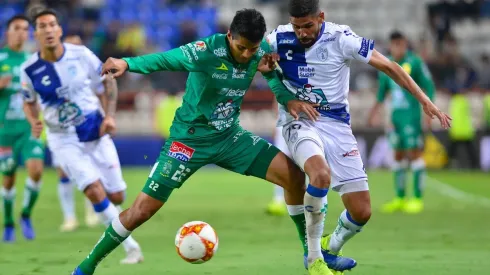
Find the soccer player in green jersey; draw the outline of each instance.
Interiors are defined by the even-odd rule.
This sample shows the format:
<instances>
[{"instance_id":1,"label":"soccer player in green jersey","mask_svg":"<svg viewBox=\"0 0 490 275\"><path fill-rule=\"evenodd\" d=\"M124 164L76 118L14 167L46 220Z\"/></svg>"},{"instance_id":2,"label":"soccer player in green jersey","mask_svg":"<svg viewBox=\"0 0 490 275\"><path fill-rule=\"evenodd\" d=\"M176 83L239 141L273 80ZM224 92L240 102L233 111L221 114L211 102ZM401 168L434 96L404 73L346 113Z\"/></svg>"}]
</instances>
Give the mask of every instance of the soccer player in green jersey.
<instances>
[{"instance_id":1,"label":"soccer player in green jersey","mask_svg":"<svg viewBox=\"0 0 490 275\"><path fill-rule=\"evenodd\" d=\"M289 158L273 145L240 127L238 119L242 100L257 70L262 72L279 102L296 118L300 112L306 112L313 121L319 116L312 104L295 100L293 95L286 90L275 71L270 71L272 65L269 44L263 39L266 29L265 20L258 11L251 9L237 11L227 35L217 34L163 53L153 54L132 58L116 59L110 58L103 66L102 73L111 73L115 78L127 71L146 74L157 71L190 71L182 106L177 111L170 131L170 135L149 175L143 190L130 208L114 219L93 250L72 273L76 275L92 275L98 263L125 239L135 229L152 217L166 202L174 189L179 188L192 174L205 165L213 163L223 168L240 174L254 176L282 186L285 192L285 200L292 218L296 225L305 253L316 254L310 249L314 246L320 247L320 242L310 245L311 231L321 236L323 229L317 230L311 214L307 216L305 211L322 204L323 197L305 193L305 175ZM309 264L309 273L317 275L332 275L321 255ZM316 194L325 193L321 186L312 186ZM326 212L325 208L320 207L319 211Z\"/></svg>"},{"instance_id":2,"label":"soccer player in green jersey","mask_svg":"<svg viewBox=\"0 0 490 275\"><path fill-rule=\"evenodd\" d=\"M395 161L393 166L396 194L396 198L383 206L383 211L389 213L397 211L404 211L408 213L420 213L423 209L423 205L422 198L425 174L425 163L422 156L423 152L423 144L422 109L419 102L384 73L379 73L379 87L377 97L377 101L370 113L369 118L369 124L374 126L375 120L375 115L381 107L384 100L387 94L391 92L391 121L393 129L389 135L390 142L395 152L394 157ZM390 58L399 64L414 80L424 91L431 100L433 100L435 88L429 70L420 57L408 49L408 42L402 33L395 31L390 35ZM406 171L409 165L413 173L413 183L414 197L410 200L406 200ZM426 116L426 125L430 128L430 118Z\"/></svg>"},{"instance_id":3,"label":"soccer player in green jersey","mask_svg":"<svg viewBox=\"0 0 490 275\"><path fill-rule=\"evenodd\" d=\"M16 171L20 157L24 160L28 173L25 186L24 201L20 222L24 236L28 240L34 239L35 235L30 219L33 208L38 198L43 168L44 152L44 147L41 141L31 135L31 128L26 119L23 109L23 102L21 93L20 72L20 66L28 58L28 53L23 51L24 43L28 40L29 22L25 16L17 15L8 20L7 25L6 37L7 45L0 50L0 169L3 175L3 184L2 193L4 208L4 230L3 239L6 243L15 241L15 235L13 211L15 192L14 184Z\"/></svg>"}]
</instances>

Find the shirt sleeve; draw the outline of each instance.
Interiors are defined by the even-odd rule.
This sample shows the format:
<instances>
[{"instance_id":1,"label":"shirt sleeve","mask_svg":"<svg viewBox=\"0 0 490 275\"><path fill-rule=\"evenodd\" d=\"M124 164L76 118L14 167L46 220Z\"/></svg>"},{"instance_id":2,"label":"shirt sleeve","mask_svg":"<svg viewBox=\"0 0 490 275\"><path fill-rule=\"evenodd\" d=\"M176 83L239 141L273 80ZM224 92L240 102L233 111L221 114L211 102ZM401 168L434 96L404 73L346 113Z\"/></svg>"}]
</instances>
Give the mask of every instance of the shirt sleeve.
<instances>
[{"instance_id":1,"label":"shirt sleeve","mask_svg":"<svg viewBox=\"0 0 490 275\"><path fill-rule=\"evenodd\" d=\"M274 30L266 36L266 41L269 46L271 51L273 52L277 52L277 28Z\"/></svg>"},{"instance_id":2,"label":"shirt sleeve","mask_svg":"<svg viewBox=\"0 0 490 275\"><path fill-rule=\"evenodd\" d=\"M25 71L25 67L21 67L20 75L21 87L21 92L23 96L24 101L30 103L36 102L36 93L33 87L32 82Z\"/></svg>"},{"instance_id":3,"label":"shirt sleeve","mask_svg":"<svg viewBox=\"0 0 490 275\"><path fill-rule=\"evenodd\" d=\"M129 58L123 58L128 64L129 71L142 74L147 74L159 71L177 71L200 72L208 71L207 70L214 59L214 56L209 49L209 44L205 41L196 41L165 52L151 54Z\"/></svg>"},{"instance_id":4,"label":"shirt sleeve","mask_svg":"<svg viewBox=\"0 0 490 275\"><path fill-rule=\"evenodd\" d=\"M379 85L377 94L376 98L378 103L382 103L385 99L389 89L388 88L388 82L389 80L387 75L382 72L379 72L378 75L378 81Z\"/></svg>"},{"instance_id":5,"label":"shirt sleeve","mask_svg":"<svg viewBox=\"0 0 490 275\"><path fill-rule=\"evenodd\" d=\"M349 27L345 26L343 32L340 36L339 40L340 48L341 53L346 60L356 60L360 61L364 63L368 63L372 55L375 45L374 40L369 39L356 35Z\"/></svg>"},{"instance_id":6,"label":"shirt sleeve","mask_svg":"<svg viewBox=\"0 0 490 275\"><path fill-rule=\"evenodd\" d=\"M84 47L84 57L88 65L88 70L91 81L92 81L91 86L94 91L98 94L102 94L104 91L104 87L102 83L105 77L106 76L101 76L101 72L102 64L103 64L99 58L90 50L86 47Z\"/></svg>"}]
</instances>

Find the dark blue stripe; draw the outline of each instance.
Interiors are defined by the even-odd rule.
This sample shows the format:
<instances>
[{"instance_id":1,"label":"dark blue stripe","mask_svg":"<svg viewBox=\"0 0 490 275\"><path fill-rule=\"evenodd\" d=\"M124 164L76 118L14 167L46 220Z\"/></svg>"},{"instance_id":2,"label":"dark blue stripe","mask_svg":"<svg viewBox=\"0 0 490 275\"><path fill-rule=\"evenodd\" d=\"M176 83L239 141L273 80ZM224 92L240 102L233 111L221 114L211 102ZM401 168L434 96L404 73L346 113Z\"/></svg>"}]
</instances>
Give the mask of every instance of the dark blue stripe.
<instances>
[{"instance_id":1,"label":"dark blue stripe","mask_svg":"<svg viewBox=\"0 0 490 275\"><path fill-rule=\"evenodd\" d=\"M94 211L98 213L102 212L106 209L107 209L110 204L110 202L108 198L106 197L103 201L97 204L93 204Z\"/></svg>"},{"instance_id":2,"label":"dark blue stripe","mask_svg":"<svg viewBox=\"0 0 490 275\"><path fill-rule=\"evenodd\" d=\"M366 224L359 223L353 220L353 219L348 211L346 211L346 215L348 220L352 223L358 226L363 226Z\"/></svg>"},{"instance_id":3,"label":"dark blue stripe","mask_svg":"<svg viewBox=\"0 0 490 275\"><path fill-rule=\"evenodd\" d=\"M63 184L69 184L70 182L69 178L67 177L64 177L60 178L60 183Z\"/></svg>"},{"instance_id":4,"label":"dark blue stripe","mask_svg":"<svg viewBox=\"0 0 490 275\"><path fill-rule=\"evenodd\" d=\"M329 190L328 188L324 189L313 186L310 184L309 184L306 190L307 193L314 197L322 198L326 196L327 195Z\"/></svg>"},{"instance_id":5,"label":"dark blue stripe","mask_svg":"<svg viewBox=\"0 0 490 275\"><path fill-rule=\"evenodd\" d=\"M308 78L299 78L299 68L307 65L305 53L305 49L301 46L294 32L285 32L283 33L277 33L276 37L277 45L277 52L280 56L279 64L283 72L283 77L287 80L294 86L299 88L308 83ZM288 42L286 43L280 43L282 42Z\"/></svg>"},{"instance_id":6,"label":"dark blue stripe","mask_svg":"<svg viewBox=\"0 0 490 275\"><path fill-rule=\"evenodd\" d=\"M40 95L42 103L53 106L58 106L62 104L65 100L58 96L57 89L61 88L62 84L59 76L53 64L45 61L41 59L39 59L31 65L25 69L26 75L30 78L33 87L36 92Z\"/></svg>"},{"instance_id":7,"label":"dark blue stripe","mask_svg":"<svg viewBox=\"0 0 490 275\"><path fill-rule=\"evenodd\" d=\"M336 109L326 110L322 110L322 107L318 107L316 108L322 116L331 118L345 123L350 125L350 115L347 111L346 107L344 107Z\"/></svg>"},{"instance_id":8,"label":"dark blue stripe","mask_svg":"<svg viewBox=\"0 0 490 275\"><path fill-rule=\"evenodd\" d=\"M341 182L345 182L354 180L363 179L367 179L367 177L366 176L360 177L344 180L338 181Z\"/></svg>"},{"instance_id":9,"label":"dark blue stripe","mask_svg":"<svg viewBox=\"0 0 490 275\"><path fill-rule=\"evenodd\" d=\"M87 114L84 116L85 118L84 122L79 125L75 126L77 135L81 142L87 142L96 140L100 138L99 133L101 124L103 120L102 114L98 111Z\"/></svg>"}]
</instances>

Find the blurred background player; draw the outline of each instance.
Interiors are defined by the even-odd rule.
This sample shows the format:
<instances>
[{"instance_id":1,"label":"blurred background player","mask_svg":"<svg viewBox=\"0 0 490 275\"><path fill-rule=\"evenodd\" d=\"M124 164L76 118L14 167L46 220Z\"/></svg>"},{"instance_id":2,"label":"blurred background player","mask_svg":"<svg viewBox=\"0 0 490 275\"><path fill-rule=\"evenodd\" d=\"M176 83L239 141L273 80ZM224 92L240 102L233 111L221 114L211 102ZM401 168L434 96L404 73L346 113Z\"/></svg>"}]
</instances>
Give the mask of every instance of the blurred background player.
<instances>
[{"instance_id":1,"label":"blurred background player","mask_svg":"<svg viewBox=\"0 0 490 275\"><path fill-rule=\"evenodd\" d=\"M44 146L38 138L31 135L31 128L24 114L22 100L20 74L20 66L28 57L28 53L24 51L24 44L28 40L29 24L28 18L20 14L9 19L7 23L6 36L7 45L0 50L0 168L3 174L3 185L2 192L4 211L4 229L3 240L8 243L15 240L14 220L13 213L15 190L14 186L17 166L22 156L28 173L26 181L24 195L24 202L20 222L24 236L28 240L34 239L35 233L30 219L33 208L38 198L41 185L41 175L43 170L44 152Z\"/></svg>"},{"instance_id":2,"label":"blurred background player","mask_svg":"<svg viewBox=\"0 0 490 275\"><path fill-rule=\"evenodd\" d=\"M92 203L94 209L100 216L106 227L121 212L115 207L124 201L126 186L123 178L117 153L113 142L109 135L114 133L115 129L114 115L116 110L117 84L113 78L100 76L102 62L86 47L61 42L62 30L58 20L57 13L53 10L47 9L40 11L32 17L35 30L35 36L40 46L40 51L29 58L21 67L22 90L24 97L24 110L34 135L38 137L42 133L43 124L38 118L38 98L39 96L47 131L48 143L62 169ZM143 257L139 244L131 236L122 243L127 255L120 263L124 264L135 264L142 261ZM93 91L105 99L100 101Z\"/></svg>"},{"instance_id":3,"label":"blurred background player","mask_svg":"<svg viewBox=\"0 0 490 275\"><path fill-rule=\"evenodd\" d=\"M379 86L376 103L373 107L368 118L368 125L375 126L375 116L380 109L388 93L391 93L391 123L393 128L389 135L389 139L394 152L394 160L393 167L396 195L392 201L384 205L382 211L390 213L401 210L410 213L417 213L423 210L422 196L423 192L426 167L423 157L423 127L422 115L425 119L425 123L430 131L430 118L424 115L420 104L408 91L402 88L384 73L379 72ZM431 100L433 100L435 87L428 69L422 59L408 48L408 41L400 31L394 31L390 36L390 59L398 63L414 80L423 90ZM406 201L406 171L409 166L413 173L413 185L414 197Z\"/></svg>"},{"instance_id":4,"label":"blurred background player","mask_svg":"<svg viewBox=\"0 0 490 275\"><path fill-rule=\"evenodd\" d=\"M281 186L275 185L273 187L273 197L271 202L267 206L266 212L271 215L278 216L283 216L287 214L286 204L284 200L284 190ZM291 157L289 150L285 141L282 135L282 126L276 126L274 129L272 137L273 137L273 142L276 147L289 157ZM278 105L276 100L273 100L272 106L277 118L278 112Z\"/></svg>"}]
</instances>

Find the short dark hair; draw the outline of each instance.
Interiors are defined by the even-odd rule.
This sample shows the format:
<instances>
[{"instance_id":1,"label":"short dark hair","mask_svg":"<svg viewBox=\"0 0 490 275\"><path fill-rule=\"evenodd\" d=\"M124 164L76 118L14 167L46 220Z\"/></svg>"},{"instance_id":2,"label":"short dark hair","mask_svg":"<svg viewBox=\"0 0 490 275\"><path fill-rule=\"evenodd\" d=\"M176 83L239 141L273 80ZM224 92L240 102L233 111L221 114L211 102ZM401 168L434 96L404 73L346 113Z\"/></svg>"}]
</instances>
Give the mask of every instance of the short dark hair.
<instances>
[{"instance_id":1,"label":"short dark hair","mask_svg":"<svg viewBox=\"0 0 490 275\"><path fill-rule=\"evenodd\" d=\"M23 20L28 22L28 23L30 22L27 16L26 16L22 14L17 14L19 15L16 15L12 17L7 21L6 25L7 29L8 29L13 22L17 20Z\"/></svg>"},{"instance_id":2,"label":"short dark hair","mask_svg":"<svg viewBox=\"0 0 490 275\"><path fill-rule=\"evenodd\" d=\"M312 15L317 15L320 10L319 5L319 0L290 0L288 8L289 8L289 13L291 17L300 18L300 17L304 17Z\"/></svg>"},{"instance_id":3,"label":"short dark hair","mask_svg":"<svg viewBox=\"0 0 490 275\"><path fill-rule=\"evenodd\" d=\"M232 36L236 36L238 35L247 39L251 42L254 43L260 42L263 38L266 31L266 23L264 18L262 14L258 11L254 9L243 9L236 12L231 24L230 29Z\"/></svg>"},{"instance_id":4,"label":"short dark hair","mask_svg":"<svg viewBox=\"0 0 490 275\"><path fill-rule=\"evenodd\" d=\"M56 19L59 25L59 18L57 12L53 9L47 8L49 9L43 9L38 12L35 13L32 17L32 23L35 29L36 27L36 20L40 17L46 15L53 15Z\"/></svg>"},{"instance_id":5,"label":"short dark hair","mask_svg":"<svg viewBox=\"0 0 490 275\"><path fill-rule=\"evenodd\" d=\"M390 40L394 40L405 39L405 37L402 32L401 32L397 30L393 31L392 31L390 35Z\"/></svg>"}]
</instances>

